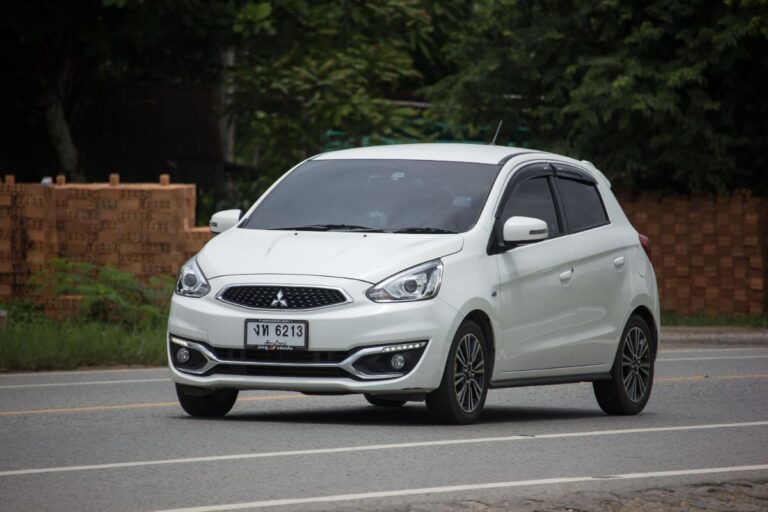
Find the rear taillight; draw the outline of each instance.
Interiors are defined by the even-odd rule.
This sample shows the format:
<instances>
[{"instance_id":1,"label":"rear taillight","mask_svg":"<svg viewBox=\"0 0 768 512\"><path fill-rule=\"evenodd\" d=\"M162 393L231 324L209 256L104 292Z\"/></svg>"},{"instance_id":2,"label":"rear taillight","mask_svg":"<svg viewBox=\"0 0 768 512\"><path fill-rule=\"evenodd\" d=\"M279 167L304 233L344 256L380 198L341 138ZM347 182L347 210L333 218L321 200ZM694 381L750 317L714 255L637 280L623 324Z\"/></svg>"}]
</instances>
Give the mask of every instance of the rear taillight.
<instances>
[{"instance_id":1,"label":"rear taillight","mask_svg":"<svg viewBox=\"0 0 768 512\"><path fill-rule=\"evenodd\" d=\"M652 257L652 251L650 239L646 236L641 234L639 234L639 240L642 247L645 252L650 260Z\"/></svg>"}]
</instances>

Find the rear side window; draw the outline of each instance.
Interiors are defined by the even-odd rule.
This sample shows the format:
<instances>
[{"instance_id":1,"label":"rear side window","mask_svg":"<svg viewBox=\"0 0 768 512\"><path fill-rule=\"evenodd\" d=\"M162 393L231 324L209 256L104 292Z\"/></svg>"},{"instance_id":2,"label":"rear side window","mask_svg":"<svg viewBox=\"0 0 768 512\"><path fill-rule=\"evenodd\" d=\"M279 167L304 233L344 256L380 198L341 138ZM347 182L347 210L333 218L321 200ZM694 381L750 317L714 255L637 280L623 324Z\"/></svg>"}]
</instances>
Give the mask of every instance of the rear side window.
<instances>
[{"instance_id":1,"label":"rear side window","mask_svg":"<svg viewBox=\"0 0 768 512\"><path fill-rule=\"evenodd\" d=\"M558 186L563 203L570 231L577 232L604 225L609 223L600 195L595 185L569 179L558 178Z\"/></svg>"},{"instance_id":2,"label":"rear side window","mask_svg":"<svg viewBox=\"0 0 768 512\"><path fill-rule=\"evenodd\" d=\"M510 196L502 213L502 222L514 216L522 216L536 218L543 220L548 224L550 238L562 233L551 189L547 177L537 177L526 181L519 185Z\"/></svg>"}]
</instances>

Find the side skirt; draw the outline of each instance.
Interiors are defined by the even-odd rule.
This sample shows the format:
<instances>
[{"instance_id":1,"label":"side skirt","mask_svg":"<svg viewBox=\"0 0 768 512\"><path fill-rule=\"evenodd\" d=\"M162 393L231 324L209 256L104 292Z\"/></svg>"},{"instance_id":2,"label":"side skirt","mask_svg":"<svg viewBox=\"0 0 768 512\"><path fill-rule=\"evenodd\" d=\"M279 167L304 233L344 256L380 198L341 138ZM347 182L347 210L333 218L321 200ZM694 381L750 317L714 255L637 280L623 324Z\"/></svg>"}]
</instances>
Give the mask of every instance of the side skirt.
<instances>
[{"instance_id":1,"label":"side skirt","mask_svg":"<svg viewBox=\"0 0 768 512\"><path fill-rule=\"evenodd\" d=\"M490 382L490 388L524 387L531 386L549 385L566 384L584 382L591 382L599 380L611 380L610 373L592 373L590 374L582 374L552 377L538 377L530 378L508 379Z\"/></svg>"}]
</instances>

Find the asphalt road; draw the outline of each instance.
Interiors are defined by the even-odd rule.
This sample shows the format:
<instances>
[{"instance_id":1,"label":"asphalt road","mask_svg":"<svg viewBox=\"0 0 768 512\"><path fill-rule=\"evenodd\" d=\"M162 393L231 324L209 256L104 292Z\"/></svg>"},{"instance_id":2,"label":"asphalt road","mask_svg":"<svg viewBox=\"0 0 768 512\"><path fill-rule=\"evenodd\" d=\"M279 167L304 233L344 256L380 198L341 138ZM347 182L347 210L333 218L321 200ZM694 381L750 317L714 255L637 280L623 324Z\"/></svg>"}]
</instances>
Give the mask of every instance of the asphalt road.
<instances>
[{"instance_id":1,"label":"asphalt road","mask_svg":"<svg viewBox=\"0 0 768 512\"><path fill-rule=\"evenodd\" d=\"M638 417L608 417L600 413L588 384L491 391L481 424L463 427L432 425L423 404L411 404L399 409L377 409L358 396L308 397L293 393L267 392L244 393L229 416L220 420L189 419L179 408L165 370L124 370L0 375L0 510L5 511L152 511L174 509L192 511L266 508L279 510L479 510L502 503L502 508L541 509L549 502L565 503L573 493L630 493L652 488L718 481L768 481L768 348L684 349L661 352L654 391L646 411Z\"/></svg>"}]
</instances>

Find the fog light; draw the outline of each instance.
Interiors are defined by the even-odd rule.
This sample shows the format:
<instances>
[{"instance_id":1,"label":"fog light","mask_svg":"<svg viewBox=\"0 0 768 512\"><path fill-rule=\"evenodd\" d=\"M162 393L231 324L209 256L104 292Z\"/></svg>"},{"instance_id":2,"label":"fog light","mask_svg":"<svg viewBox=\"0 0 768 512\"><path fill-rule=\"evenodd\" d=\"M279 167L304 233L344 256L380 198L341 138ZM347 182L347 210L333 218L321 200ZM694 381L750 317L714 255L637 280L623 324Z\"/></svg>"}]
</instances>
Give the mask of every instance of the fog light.
<instances>
[{"instance_id":1,"label":"fog light","mask_svg":"<svg viewBox=\"0 0 768 512\"><path fill-rule=\"evenodd\" d=\"M179 364L185 364L189 362L191 356L190 351L186 348L182 348L177 349L176 355L176 359Z\"/></svg>"},{"instance_id":2,"label":"fog light","mask_svg":"<svg viewBox=\"0 0 768 512\"><path fill-rule=\"evenodd\" d=\"M390 360L390 365L392 369L398 371L403 369L405 365L405 357L401 354L394 354Z\"/></svg>"}]
</instances>

